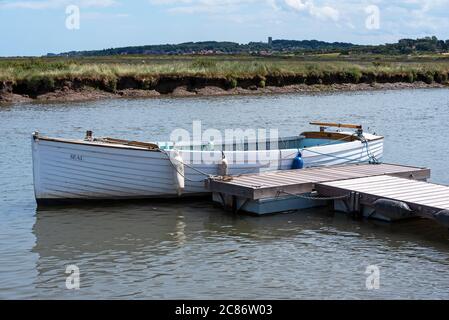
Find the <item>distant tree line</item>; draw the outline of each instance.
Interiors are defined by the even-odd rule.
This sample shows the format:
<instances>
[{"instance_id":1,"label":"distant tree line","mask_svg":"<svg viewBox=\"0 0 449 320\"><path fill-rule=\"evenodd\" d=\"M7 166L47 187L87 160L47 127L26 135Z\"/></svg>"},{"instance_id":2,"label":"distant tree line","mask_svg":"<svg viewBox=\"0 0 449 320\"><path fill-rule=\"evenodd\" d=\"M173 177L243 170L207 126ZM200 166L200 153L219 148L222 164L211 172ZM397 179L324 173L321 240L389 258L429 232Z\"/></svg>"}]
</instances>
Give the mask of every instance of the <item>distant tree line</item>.
<instances>
[{"instance_id":1,"label":"distant tree line","mask_svg":"<svg viewBox=\"0 0 449 320\"><path fill-rule=\"evenodd\" d=\"M374 46L369 46L354 48L354 50L366 53L385 54L403 54L426 53L440 53L449 51L449 40L440 40L434 36L433 37L429 37L414 39L400 39L397 43Z\"/></svg>"},{"instance_id":2,"label":"distant tree line","mask_svg":"<svg viewBox=\"0 0 449 320\"><path fill-rule=\"evenodd\" d=\"M191 54L263 54L292 53L297 54L311 52L327 53L332 52L338 52L343 54L358 53L389 54L439 53L449 51L449 40L439 40L436 36L417 39L404 39L400 40L396 43L382 45L368 46L356 45L351 43L337 42L327 42L315 40L273 40L271 44L262 42L251 42L247 44L242 44L231 42L219 42L215 41L197 42L190 42L178 44L149 45L143 46L137 46L88 51L74 51L57 54L47 54L50 56L97 56L120 55L168 55Z\"/></svg>"}]
</instances>

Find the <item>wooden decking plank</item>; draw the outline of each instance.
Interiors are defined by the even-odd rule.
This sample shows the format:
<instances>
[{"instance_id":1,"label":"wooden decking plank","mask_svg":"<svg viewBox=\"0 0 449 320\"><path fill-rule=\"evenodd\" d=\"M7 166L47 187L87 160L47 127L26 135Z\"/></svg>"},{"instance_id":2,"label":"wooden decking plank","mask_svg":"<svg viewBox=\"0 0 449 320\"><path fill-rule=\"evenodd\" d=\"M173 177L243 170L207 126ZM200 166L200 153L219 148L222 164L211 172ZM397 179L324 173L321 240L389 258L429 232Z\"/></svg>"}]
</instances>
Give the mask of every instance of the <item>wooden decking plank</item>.
<instances>
[{"instance_id":1,"label":"wooden decking plank","mask_svg":"<svg viewBox=\"0 0 449 320\"><path fill-rule=\"evenodd\" d=\"M369 194L380 197L388 198L393 199L402 199L409 196L408 192L406 191L404 191L400 193L394 193L394 194L387 192L379 192L381 191L375 192L368 190L370 189L359 190L355 190L349 189L352 191Z\"/></svg>"},{"instance_id":2,"label":"wooden decking plank","mask_svg":"<svg viewBox=\"0 0 449 320\"><path fill-rule=\"evenodd\" d=\"M237 182L233 182L235 181L225 183L217 182L218 183L242 187L253 188L257 185L258 186L260 187L264 185L261 181L257 181L255 180L253 181Z\"/></svg>"},{"instance_id":3,"label":"wooden decking plank","mask_svg":"<svg viewBox=\"0 0 449 320\"><path fill-rule=\"evenodd\" d=\"M436 199L432 199L414 200L415 199L408 197L405 193L404 195L396 196L391 197L402 201L406 201L411 202L424 204L425 203L431 202L435 203L444 202L448 202L448 200L446 199L440 200L442 199L434 200Z\"/></svg>"},{"instance_id":4,"label":"wooden decking plank","mask_svg":"<svg viewBox=\"0 0 449 320\"><path fill-rule=\"evenodd\" d=\"M267 184L271 184L270 182L274 180L274 177L263 177L245 176L247 177L242 177L238 179L233 179L232 182L235 183L242 183L249 182L253 183L255 182L259 182Z\"/></svg>"},{"instance_id":5,"label":"wooden decking plank","mask_svg":"<svg viewBox=\"0 0 449 320\"><path fill-rule=\"evenodd\" d=\"M341 178L335 175L330 174L332 173L321 172L317 173L311 172L309 173L305 173L300 176L304 179L310 180L308 181L312 182L325 181L331 180L336 178L334 177Z\"/></svg>"},{"instance_id":6,"label":"wooden decking plank","mask_svg":"<svg viewBox=\"0 0 449 320\"><path fill-rule=\"evenodd\" d=\"M275 178L260 180L263 182L268 186L270 187L275 186L281 186L287 184L299 184L305 182L291 179L281 179L277 177Z\"/></svg>"},{"instance_id":7,"label":"wooden decking plank","mask_svg":"<svg viewBox=\"0 0 449 320\"><path fill-rule=\"evenodd\" d=\"M350 173L335 171L333 172L329 172L327 181L330 181L338 179L344 180L349 179L360 178L368 176L369 175L364 173L358 172Z\"/></svg>"},{"instance_id":8,"label":"wooden decking plank","mask_svg":"<svg viewBox=\"0 0 449 320\"><path fill-rule=\"evenodd\" d=\"M444 190L432 189L432 186L425 186L419 188L419 190L410 186L410 188L402 189L395 192L389 192L388 194L392 196L401 196L405 194L416 199L419 199L416 197L430 198L428 197L441 196L439 197L448 196L449 198L449 190Z\"/></svg>"},{"instance_id":9,"label":"wooden decking plank","mask_svg":"<svg viewBox=\"0 0 449 320\"><path fill-rule=\"evenodd\" d=\"M366 177L351 179L340 180L334 181L326 181L320 183L325 183L326 185L333 186L338 186L342 187L358 185L362 185L367 182L370 181L373 183L376 181L380 181L381 176L377 176L372 178L378 178L374 180L367 180L367 178ZM384 181L386 180L381 180Z\"/></svg>"},{"instance_id":10,"label":"wooden decking plank","mask_svg":"<svg viewBox=\"0 0 449 320\"><path fill-rule=\"evenodd\" d=\"M302 194L310 192L313 190L314 184L312 183L308 183L304 184L296 184L290 185L274 188L263 188L254 190L254 194L252 198L253 200L269 198L273 198L281 195L290 194ZM285 191L287 193L281 193Z\"/></svg>"},{"instance_id":11,"label":"wooden decking plank","mask_svg":"<svg viewBox=\"0 0 449 320\"><path fill-rule=\"evenodd\" d=\"M406 197L415 200L413 201L418 201L430 199L443 198L449 199L449 191L443 191L437 192L434 190L433 192L430 188L425 194L423 193L415 192L411 193L407 192L406 196L408 196Z\"/></svg>"},{"instance_id":12,"label":"wooden decking plank","mask_svg":"<svg viewBox=\"0 0 449 320\"><path fill-rule=\"evenodd\" d=\"M338 185L355 185L368 184L372 185L376 184L381 185L385 183L389 183L393 181L398 181L400 180L396 180L399 178L404 181L415 181L417 180L412 180L407 177L398 176L392 175L381 175L379 176L375 176L367 177L363 179L356 179L344 181L335 181L331 182L331 184Z\"/></svg>"},{"instance_id":13,"label":"wooden decking plank","mask_svg":"<svg viewBox=\"0 0 449 320\"><path fill-rule=\"evenodd\" d=\"M410 171L410 168L403 168L399 166L382 164L380 165L369 165L358 168L349 168L347 167L335 168L342 171L347 171L351 172L353 171L363 173L368 175L375 174L387 174L395 172L406 172Z\"/></svg>"},{"instance_id":14,"label":"wooden decking plank","mask_svg":"<svg viewBox=\"0 0 449 320\"><path fill-rule=\"evenodd\" d=\"M374 176L379 175L377 176L385 175L398 176L406 178L411 178L415 176L418 178L428 178L430 175L430 171L429 169L425 169L417 168L414 170L410 170L410 168L406 168L406 170L382 170L382 167L379 171L379 169L373 170L366 174L369 176ZM344 170L349 170L349 168L348 168Z\"/></svg>"},{"instance_id":15,"label":"wooden decking plank","mask_svg":"<svg viewBox=\"0 0 449 320\"><path fill-rule=\"evenodd\" d=\"M402 184L408 187L408 186L417 188L421 188L429 185L429 183L408 179L401 178L402 183L401 184L399 180L396 180L398 182L398 186ZM379 186L381 187L382 185L382 181L380 181L375 184L372 184L373 187ZM440 188L442 187L434 187L436 186L432 184L434 189L443 190L445 190ZM384 187L383 190L387 190L392 187L385 185L385 189ZM394 182L395 180L389 180L388 183L390 184Z\"/></svg>"},{"instance_id":16,"label":"wooden decking plank","mask_svg":"<svg viewBox=\"0 0 449 320\"><path fill-rule=\"evenodd\" d=\"M431 187L433 186L421 186L417 187L416 185L409 185L402 183L404 184L391 184L386 188L382 188L382 186L378 186L371 188L369 186L357 188L356 187L352 188L355 191L368 191L371 193L377 193L388 194L393 196L402 194L406 192L409 194L410 193L415 193L416 190L419 194L419 192L428 191L435 191L437 190Z\"/></svg>"},{"instance_id":17,"label":"wooden decking plank","mask_svg":"<svg viewBox=\"0 0 449 320\"><path fill-rule=\"evenodd\" d=\"M393 179L370 179L362 180L358 179L354 179L350 181L346 181L343 183L335 183L334 185L338 186L351 187L359 187L368 186L374 188L378 186L398 185L407 183L408 180L406 179L397 180Z\"/></svg>"},{"instance_id":18,"label":"wooden decking plank","mask_svg":"<svg viewBox=\"0 0 449 320\"><path fill-rule=\"evenodd\" d=\"M388 176L377 176L373 177L369 177L357 179L353 179L341 181L333 181L326 183L331 186L348 187L356 187L366 185L373 185L381 184L385 185L390 184L398 184L398 182L407 181L406 179L401 179L401 181L398 181L397 178Z\"/></svg>"},{"instance_id":19,"label":"wooden decking plank","mask_svg":"<svg viewBox=\"0 0 449 320\"><path fill-rule=\"evenodd\" d=\"M353 169L349 168L336 168L336 170L343 172L347 172L351 173L352 172L356 172L362 174L368 175L377 174L388 174L388 173L401 171L403 170L390 170L387 168L383 167L373 168L367 167L366 167L359 168Z\"/></svg>"},{"instance_id":20,"label":"wooden decking plank","mask_svg":"<svg viewBox=\"0 0 449 320\"><path fill-rule=\"evenodd\" d=\"M387 185L385 182L382 186L382 184L371 184L373 185L366 184L358 186L353 186L352 189L360 190L364 190L367 189L372 192L393 192L401 190L406 190L404 189L412 190L416 189L416 186L411 186L406 184L406 182L394 182L390 181ZM351 188L350 186L345 188Z\"/></svg>"},{"instance_id":21,"label":"wooden decking plank","mask_svg":"<svg viewBox=\"0 0 449 320\"><path fill-rule=\"evenodd\" d=\"M413 198L407 198L405 197L400 199L402 201L406 201L410 202L423 204L436 203L449 203L447 199L448 198L439 198L427 199L423 199L417 200Z\"/></svg>"},{"instance_id":22,"label":"wooden decking plank","mask_svg":"<svg viewBox=\"0 0 449 320\"><path fill-rule=\"evenodd\" d=\"M360 189L352 188L354 189L348 188L342 188L331 186L324 184L325 186L338 189L343 190L347 192L353 191L366 194L369 194L376 197L380 197L398 199L406 199L410 196L408 191L404 189L402 193L393 194L386 192L377 191L377 192L370 191L369 189ZM431 190L432 185L429 185L430 189L427 190Z\"/></svg>"},{"instance_id":23,"label":"wooden decking plank","mask_svg":"<svg viewBox=\"0 0 449 320\"><path fill-rule=\"evenodd\" d=\"M369 173L357 172L342 171L338 169L332 169L334 170L329 170L326 172L322 172L322 174L325 173L324 177L329 181L340 180L347 180L355 178L359 178L366 177L370 175ZM323 181L327 181L325 180L320 180Z\"/></svg>"},{"instance_id":24,"label":"wooden decking plank","mask_svg":"<svg viewBox=\"0 0 449 320\"><path fill-rule=\"evenodd\" d=\"M345 181L337 180L328 182L331 183L350 183L356 180L359 180L360 182L367 181L372 181L389 180L393 180L396 178L389 175L385 175L379 174L381 175L371 175L363 176L359 178L353 179L349 179Z\"/></svg>"},{"instance_id":25,"label":"wooden decking plank","mask_svg":"<svg viewBox=\"0 0 449 320\"><path fill-rule=\"evenodd\" d=\"M317 189L324 195L338 195L353 191L361 194L364 199L377 199L381 198L392 199L406 203L417 210L419 210L424 214L430 214L433 212L449 208L449 187L424 182L393 177L371 177L369 178L355 179L352 181L338 181L327 183L317 185ZM370 183L374 181L374 184Z\"/></svg>"},{"instance_id":26,"label":"wooden decking plank","mask_svg":"<svg viewBox=\"0 0 449 320\"><path fill-rule=\"evenodd\" d=\"M330 174L328 173L335 174L347 174L351 175L364 174L364 172L360 170L357 166L351 165L351 170L345 171L344 168L346 166L337 166L327 167L309 168L301 170L299 171L304 172L311 171L318 174L321 173Z\"/></svg>"},{"instance_id":27,"label":"wooden decking plank","mask_svg":"<svg viewBox=\"0 0 449 320\"><path fill-rule=\"evenodd\" d=\"M269 186L281 185L287 183L300 183L304 182L297 179L290 179L280 178L277 176L275 177L270 177L258 178L252 177L254 178L248 177L243 178L245 179L241 179L233 181L234 184L238 183L240 184L249 183L247 182L254 183L263 184Z\"/></svg>"},{"instance_id":28,"label":"wooden decking plank","mask_svg":"<svg viewBox=\"0 0 449 320\"><path fill-rule=\"evenodd\" d=\"M449 205L449 202L446 200L442 201L423 201L419 203L421 204L431 206L439 207L440 206Z\"/></svg>"},{"instance_id":29,"label":"wooden decking plank","mask_svg":"<svg viewBox=\"0 0 449 320\"><path fill-rule=\"evenodd\" d=\"M309 168L298 170L282 170L271 172L263 172L255 174L247 174L234 177L231 181L222 181L213 178L209 179L207 185L211 191L259 199L266 197L272 197L278 195L281 190L292 193L305 192L310 192L316 184L325 183L332 185L366 191L381 189L392 192L399 188L405 190L409 188L413 193L413 187L408 186L408 180L396 178L385 174L396 175L406 177L417 175L424 180L430 175L427 169L389 164L374 165L368 164L347 164L335 166L314 168Z\"/></svg>"},{"instance_id":30,"label":"wooden decking plank","mask_svg":"<svg viewBox=\"0 0 449 320\"><path fill-rule=\"evenodd\" d=\"M414 199L418 200L417 201L424 199L432 199L440 197L447 197L449 200L449 192L445 192L442 191L438 192L431 192L419 194L419 197Z\"/></svg>"},{"instance_id":31,"label":"wooden decking plank","mask_svg":"<svg viewBox=\"0 0 449 320\"><path fill-rule=\"evenodd\" d=\"M304 172L297 176L299 177L303 180L307 180L310 182L315 182L333 180L337 177L337 179L344 178L337 175L326 172Z\"/></svg>"},{"instance_id":32,"label":"wooden decking plank","mask_svg":"<svg viewBox=\"0 0 449 320\"><path fill-rule=\"evenodd\" d=\"M235 180L240 179L244 180L237 180L243 182L250 177L256 177L257 179L274 178L277 176L283 176L294 179L298 178L303 179L307 179L310 181L319 181L328 180L356 178L358 177L372 174L373 172L381 174L385 173L407 171L411 170L408 167L400 171L401 166L389 165L371 165L366 165L337 166L330 168L326 167L320 168L310 168L299 170L287 170L263 173L261 173L254 175L245 175L237 177ZM378 170L383 167L389 167L393 170Z\"/></svg>"}]
</instances>

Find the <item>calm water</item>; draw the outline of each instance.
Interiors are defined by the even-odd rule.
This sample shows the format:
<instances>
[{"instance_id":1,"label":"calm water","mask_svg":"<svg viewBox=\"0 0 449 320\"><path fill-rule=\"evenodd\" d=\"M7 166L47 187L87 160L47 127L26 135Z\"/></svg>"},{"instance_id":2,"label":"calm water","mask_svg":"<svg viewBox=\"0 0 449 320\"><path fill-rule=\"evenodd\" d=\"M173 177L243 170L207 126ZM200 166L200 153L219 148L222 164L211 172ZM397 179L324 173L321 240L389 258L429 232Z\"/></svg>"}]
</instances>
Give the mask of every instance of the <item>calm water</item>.
<instances>
[{"instance_id":1,"label":"calm water","mask_svg":"<svg viewBox=\"0 0 449 320\"><path fill-rule=\"evenodd\" d=\"M449 90L411 90L385 92L328 94L311 96L295 95L194 99L120 100L73 104L21 105L0 108L0 298L63 298L68 299L91 298L316 298L379 298L449 298L449 232L429 221L414 221L392 225L370 221L354 221L342 215L332 215L324 209L264 217L236 216L226 214L206 201L133 203L121 205L42 209L37 210L33 195L30 138L31 131L38 130L44 134L66 137L83 137L85 130L93 129L95 134L147 140L165 140L174 128L190 128L193 120L202 120L203 126L216 128L279 127L282 135L294 135L308 128L306 124L312 120L324 120L363 123L371 130L386 136L385 161L432 167L434 182L449 184L448 156L449 152ZM75 263L81 270L81 291L70 291L65 288L65 267ZM365 286L367 265L379 265L381 274L380 290L368 291Z\"/></svg>"}]
</instances>

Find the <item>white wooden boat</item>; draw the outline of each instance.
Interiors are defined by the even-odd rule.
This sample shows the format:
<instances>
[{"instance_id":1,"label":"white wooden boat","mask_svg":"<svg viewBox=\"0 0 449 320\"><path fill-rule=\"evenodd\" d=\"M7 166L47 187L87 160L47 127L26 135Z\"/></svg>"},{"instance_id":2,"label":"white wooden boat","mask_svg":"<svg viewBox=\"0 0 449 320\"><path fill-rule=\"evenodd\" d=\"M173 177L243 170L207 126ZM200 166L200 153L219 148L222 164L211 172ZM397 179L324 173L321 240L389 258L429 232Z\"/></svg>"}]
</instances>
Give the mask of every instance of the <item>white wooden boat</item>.
<instances>
[{"instance_id":1,"label":"white wooden boat","mask_svg":"<svg viewBox=\"0 0 449 320\"><path fill-rule=\"evenodd\" d=\"M300 150L305 167L322 166L373 161L379 161L383 155L383 137L362 132L361 126L321 123L313 123L321 126L320 131L305 132L300 135L267 142L263 146L258 142L247 141L241 145L232 142L212 147L206 143L175 146L171 143L148 143L106 138L93 138L89 132L85 139L73 140L47 137L34 132L32 139L33 171L35 195L38 203L43 204L82 200L134 199L157 198L200 195L205 194L204 179L210 175L235 175L279 170L292 169L292 164ZM326 131L327 126L356 129L356 132L346 131ZM273 150L269 148L277 143L278 147ZM206 154L208 161L202 159ZM201 159L196 162L191 159Z\"/></svg>"}]
</instances>

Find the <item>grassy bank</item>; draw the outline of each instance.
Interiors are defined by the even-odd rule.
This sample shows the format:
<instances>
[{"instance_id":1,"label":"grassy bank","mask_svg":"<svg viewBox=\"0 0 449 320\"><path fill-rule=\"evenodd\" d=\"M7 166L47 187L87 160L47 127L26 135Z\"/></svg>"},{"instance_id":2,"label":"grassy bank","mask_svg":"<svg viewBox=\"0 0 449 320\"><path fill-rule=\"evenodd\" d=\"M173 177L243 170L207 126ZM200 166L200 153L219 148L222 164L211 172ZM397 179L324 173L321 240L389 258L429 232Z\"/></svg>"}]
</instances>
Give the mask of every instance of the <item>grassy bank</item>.
<instances>
[{"instance_id":1,"label":"grassy bank","mask_svg":"<svg viewBox=\"0 0 449 320\"><path fill-rule=\"evenodd\" d=\"M68 59L62 58L44 58L0 59L0 93L11 93L35 97L39 95L58 90L69 89L77 90L87 86L108 92L127 89L154 90L164 94L170 93L178 87L183 86L190 90L207 86L215 86L227 90L235 88L262 88L268 86L284 86L298 84L312 85L319 84L327 85L349 83L353 84L364 83L394 83L403 82L447 83L449 76L449 58L440 56L404 57L369 56L359 57L344 57L336 55L317 55L305 57L273 57L227 56L198 57L192 56L124 56Z\"/></svg>"}]
</instances>

